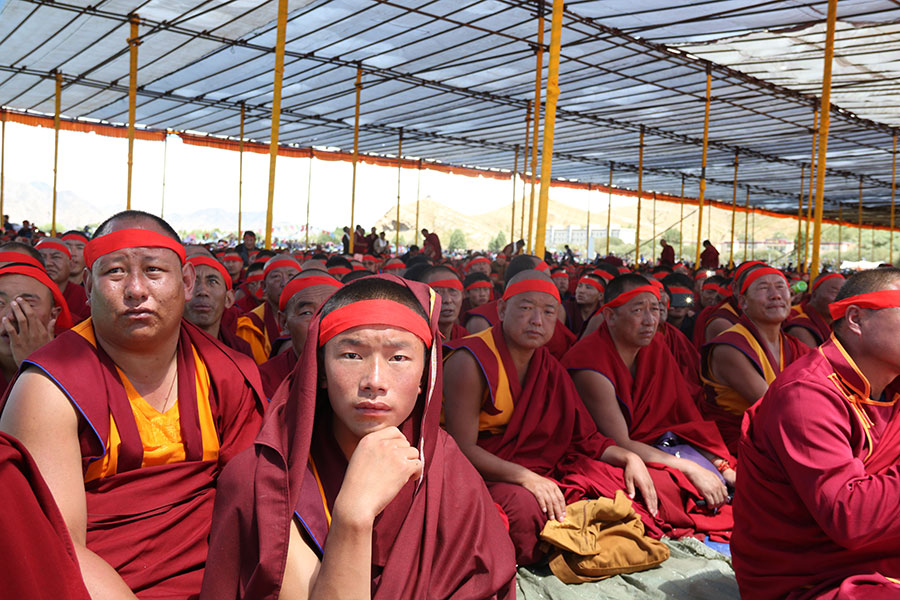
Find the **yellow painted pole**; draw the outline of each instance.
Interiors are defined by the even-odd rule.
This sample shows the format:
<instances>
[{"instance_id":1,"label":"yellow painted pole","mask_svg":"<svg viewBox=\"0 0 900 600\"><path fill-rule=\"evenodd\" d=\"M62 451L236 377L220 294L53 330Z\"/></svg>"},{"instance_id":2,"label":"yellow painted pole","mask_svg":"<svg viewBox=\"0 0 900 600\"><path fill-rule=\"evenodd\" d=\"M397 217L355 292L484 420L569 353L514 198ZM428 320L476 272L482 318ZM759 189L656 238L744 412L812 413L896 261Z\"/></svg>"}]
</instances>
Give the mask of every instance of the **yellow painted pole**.
<instances>
[{"instance_id":1,"label":"yellow painted pole","mask_svg":"<svg viewBox=\"0 0 900 600\"><path fill-rule=\"evenodd\" d=\"M812 213L814 201L814 190L816 170L816 148L818 130L817 127L818 111L814 111L814 117L812 141L812 152L810 168L809 193L807 199L807 206L805 230L804 255L802 272L808 272L809 246L809 228L812 217Z\"/></svg>"},{"instance_id":2,"label":"yellow painted pole","mask_svg":"<svg viewBox=\"0 0 900 600\"><path fill-rule=\"evenodd\" d=\"M842 211L842 205L840 202L838 205L839 209L839 213L838 234L838 254L837 258L838 268L840 268L841 262L842 231L842 218L843 220Z\"/></svg>"},{"instance_id":3,"label":"yellow painted pole","mask_svg":"<svg viewBox=\"0 0 900 600\"><path fill-rule=\"evenodd\" d=\"M515 149L514 167L511 179L512 179L513 187L511 211L511 235L510 240L514 245L515 237L515 201L517 189L516 188L516 180L518 169L519 148L516 144Z\"/></svg>"},{"instance_id":4,"label":"yellow painted pole","mask_svg":"<svg viewBox=\"0 0 900 600\"><path fill-rule=\"evenodd\" d=\"M752 232L751 236L755 241L755 231L756 211L752 215ZM755 260L755 243L751 247L751 260Z\"/></svg>"},{"instance_id":5,"label":"yellow painted pole","mask_svg":"<svg viewBox=\"0 0 900 600\"><path fill-rule=\"evenodd\" d=\"M707 66L707 75L705 109L701 168L701 176L699 188L698 205L697 244L695 262L695 268L699 268L702 239L703 208L706 186L706 172L708 149L708 142L711 96L711 69Z\"/></svg>"},{"instance_id":6,"label":"yellow painted pole","mask_svg":"<svg viewBox=\"0 0 900 600\"><path fill-rule=\"evenodd\" d=\"M684 211L684 199L685 177L682 173L681 182L680 207L679 234L679 260L683 259L683 233Z\"/></svg>"},{"instance_id":7,"label":"yellow painted pole","mask_svg":"<svg viewBox=\"0 0 900 600\"><path fill-rule=\"evenodd\" d=\"M523 183L522 199L520 221L520 233L519 238L524 240L525 236L524 231L525 207L526 193L526 178L528 171L528 164L531 130L531 101L528 101L527 105L526 120L526 130L523 159ZM534 171L532 170L531 178L533 179ZM511 241L515 243L515 235Z\"/></svg>"},{"instance_id":8,"label":"yellow painted pole","mask_svg":"<svg viewBox=\"0 0 900 600\"><path fill-rule=\"evenodd\" d=\"M127 183L126 209L131 210L132 173L133 163L133 153L135 130L137 77L139 34L139 16L135 14L130 16L130 36L128 40L130 60L129 89L129 113L128 132Z\"/></svg>"},{"instance_id":9,"label":"yellow painted pole","mask_svg":"<svg viewBox=\"0 0 900 600\"><path fill-rule=\"evenodd\" d=\"M310 214L311 196L312 169L314 156L314 150L310 147L310 154L308 170L307 200L306 213L306 226L305 247L308 252L309 249Z\"/></svg>"},{"instance_id":10,"label":"yellow painted pole","mask_svg":"<svg viewBox=\"0 0 900 600\"><path fill-rule=\"evenodd\" d=\"M827 148L830 119L830 97L837 5L837 0L829 0L823 82L821 101L822 108L820 121L819 144L819 154L817 167L813 254L810 275L810 281L819 274L821 225L824 201L825 173L827 154Z\"/></svg>"},{"instance_id":11,"label":"yellow painted pole","mask_svg":"<svg viewBox=\"0 0 900 600\"><path fill-rule=\"evenodd\" d=\"M0 128L3 128L0 132L0 222L2 222L2 217L4 209L5 193L5 133L7 117L7 112L4 110L0 110Z\"/></svg>"},{"instance_id":12,"label":"yellow painted pole","mask_svg":"<svg viewBox=\"0 0 900 600\"><path fill-rule=\"evenodd\" d=\"M798 197L798 215L796 247L797 261L797 269L802 273L802 267L801 263L802 255L801 251L803 219L803 200L805 189L804 177L805 175L805 167L801 167L801 178L800 193Z\"/></svg>"},{"instance_id":13,"label":"yellow painted pole","mask_svg":"<svg viewBox=\"0 0 900 600\"><path fill-rule=\"evenodd\" d=\"M610 252L611 217L612 205L613 174L614 170L614 163L610 161L610 167L608 189L608 211L607 216L606 239L606 255L609 256Z\"/></svg>"},{"instance_id":14,"label":"yellow painted pole","mask_svg":"<svg viewBox=\"0 0 900 600\"><path fill-rule=\"evenodd\" d=\"M731 221L730 246L729 253L729 269L734 268L734 241L736 210L736 203L738 184L739 153L736 150L734 160L733 193Z\"/></svg>"},{"instance_id":15,"label":"yellow painted pole","mask_svg":"<svg viewBox=\"0 0 900 600\"><path fill-rule=\"evenodd\" d=\"M537 63L536 72L535 98L533 104L534 109L533 122L533 136L531 169L532 175L531 180L529 210L528 221L529 229L527 233L527 253L532 253L532 238L536 175L537 171L537 150L539 135L541 100L541 90L543 63L543 49L544 19L542 13L538 20L538 30L536 59ZM540 6L543 7L543 1Z\"/></svg>"},{"instance_id":16,"label":"yellow painted pole","mask_svg":"<svg viewBox=\"0 0 900 600\"><path fill-rule=\"evenodd\" d=\"M859 188L858 211L858 261L861 261L862 245L862 210L863 188L863 176L860 174L859 181Z\"/></svg>"},{"instance_id":17,"label":"yellow painted pole","mask_svg":"<svg viewBox=\"0 0 900 600\"><path fill-rule=\"evenodd\" d=\"M286 25L288 9L288 0L279 0L278 5L276 48L271 126L270 147L269 152L270 158L269 165L268 194L265 239L265 249L271 249L272 241L273 213L276 168L280 122L282 86L284 66L284 52L286 40ZM351 249L353 237L351 236Z\"/></svg>"},{"instance_id":18,"label":"yellow painted pole","mask_svg":"<svg viewBox=\"0 0 900 600\"><path fill-rule=\"evenodd\" d=\"M655 191L653 192L652 209L652 237L651 241L652 255L652 260L654 264L656 261L656 216L657 196Z\"/></svg>"},{"instance_id":19,"label":"yellow painted pole","mask_svg":"<svg viewBox=\"0 0 900 600\"><path fill-rule=\"evenodd\" d=\"M243 164L244 142L245 110L245 106L243 102L241 103L240 126L239 157L239 178L238 201L238 218L237 243L240 244L242 237L242 184Z\"/></svg>"},{"instance_id":20,"label":"yellow painted pole","mask_svg":"<svg viewBox=\"0 0 900 600\"><path fill-rule=\"evenodd\" d=\"M891 198L890 221L890 238L889 263L893 265L893 241L895 221L895 202L896 180L896 167L897 145L897 136L895 132L893 136L892 161L892 175Z\"/></svg>"},{"instance_id":21,"label":"yellow painted pole","mask_svg":"<svg viewBox=\"0 0 900 600\"><path fill-rule=\"evenodd\" d=\"M542 151L541 156L541 181L536 233L535 255L543 259L545 252L545 242L552 169L552 157L556 107L559 95L559 61L561 46L562 18L564 0L554 0L551 25L551 38L547 86L547 100L546 100Z\"/></svg>"},{"instance_id":22,"label":"yellow painted pole","mask_svg":"<svg viewBox=\"0 0 900 600\"><path fill-rule=\"evenodd\" d=\"M53 175L52 200L52 215L51 234L54 238L57 234L56 222L57 206L57 185L58 163L58 155L61 105L62 79L62 73L58 71L55 74L55 103L54 126L54 152Z\"/></svg>"},{"instance_id":23,"label":"yellow painted pole","mask_svg":"<svg viewBox=\"0 0 900 600\"><path fill-rule=\"evenodd\" d=\"M167 162L167 151L168 129L166 130L164 141L164 149L162 171L162 182L161 205L160 218L164 219L165 197L166 180Z\"/></svg>"},{"instance_id":24,"label":"yellow painted pole","mask_svg":"<svg viewBox=\"0 0 900 600\"><path fill-rule=\"evenodd\" d=\"M749 203L750 191L748 187L746 191L745 208L744 238L744 243L743 262L747 262L747 248L749 240L748 237L748 223L750 211L749 208Z\"/></svg>"},{"instance_id":25,"label":"yellow painted pole","mask_svg":"<svg viewBox=\"0 0 900 600\"><path fill-rule=\"evenodd\" d=\"M639 148L638 188L637 203L636 229L635 238L635 268L639 267L640 249L640 233L642 190L643 152L644 154L644 126L642 125L640 129Z\"/></svg>"},{"instance_id":26,"label":"yellow painted pole","mask_svg":"<svg viewBox=\"0 0 900 600\"><path fill-rule=\"evenodd\" d=\"M417 174L417 183L416 206L415 231L415 245L419 246L418 245L419 227L419 218L420 198L421 176L422 163L422 159L419 159ZM399 256L399 247L397 250Z\"/></svg>"},{"instance_id":27,"label":"yellow painted pole","mask_svg":"<svg viewBox=\"0 0 900 600\"><path fill-rule=\"evenodd\" d=\"M362 76L362 68L358 66L357 71L355 87L356 93L355 110L353 151L352 160L352 178L351 201L350 234L349 249L351 256L354 252L354 244L356 232L355 225L355 198L357 173L358 151L359 128L360 106L362 84L361 80ZM418 202L417 205L417 226L416 228L418 237Z\"/></svg>"},{"instance_id":28,"label":"yellow painted pole","mask_svg":"<svg viewBox=\"0 0 900 600\"><path fill-rule=\"evenodd\" d=\"M586 235L586 249L585 256L589 256L588 250L590 249L590 226L591 204L591 197L592 185L589 181L588 185L587 208Z\"/></svg>"},{"instance_id":29,"label":"yellow painted pole","mask_svg":"<svg viewBox=\"0 0 900 600\"><path fill-rule=\"evenodd\" d=\"M398 141L398 153L397 157L398 163L398 173L397 196L397 206L395 240L395 248L399 248L400 213L401 193L402 158L402 150L403 132L401 127L399 132Z\"/></svg>"}]
</instances>

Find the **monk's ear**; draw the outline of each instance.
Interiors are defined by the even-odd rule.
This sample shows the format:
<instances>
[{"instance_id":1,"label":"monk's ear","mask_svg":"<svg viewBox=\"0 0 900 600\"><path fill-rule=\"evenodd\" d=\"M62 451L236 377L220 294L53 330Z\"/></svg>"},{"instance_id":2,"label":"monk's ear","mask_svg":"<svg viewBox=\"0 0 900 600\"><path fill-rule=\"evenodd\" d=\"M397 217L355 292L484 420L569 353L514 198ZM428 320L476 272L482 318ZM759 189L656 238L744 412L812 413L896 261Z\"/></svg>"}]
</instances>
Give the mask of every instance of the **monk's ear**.
<instances>
[{"instance_id":1,"label":"monk's ear","mask_svg":"<svg viewBox=\"0 0 900 600\"><path fill-rule=\"evenodd\" d=\"M279 310L276 313L276 320L279 327L282 332L286 329L286 324L287 316L283 311Z\"/></svg>"},{"instance_id":2,"label":"monk's ear","mask_svg":"<svg viewBox=\"0 0 900 600\"><path fill-rule=\"evenodd\" d=\"M507 306L507 301L501 298L497 304L497 308L499 319L502 322L504 318Z\"/></svg>"},{"instance_id":3,"label":"monk's ear","mask_svg":"<svg viewBox=\"0 0 900 600\"><path fill-rule=\"evenodd\" d=\"M744 295L740 293L737 297L739 307L742 312L746 312L747 302Z\"/></svg>"},{"instance_id":4,"label":"monk's ear","mask_svg":"<svg viewBox=\"0 0 900 600\"><path fill-rule=\"evenodd\" d=\"M62 309L59 305L55 305L51 308L50 315L51 319L55 319L58 318L59 314L61 313Z\"/></svg>"},{"instance_id":5,"label":"monk's ear","mask_svg":"<svg viewBox=\"0 0 900 600\"><path fill-rule=\"evenodd\" d=\"M231 308L234 304L235 300L235 291L232 289L226 291L225 298L225 303L224 305L226 310Z\"/></svg>"},{"instance_id":6,"label":"monk's ear","mask_svg":"<svg viewBox=\"0 0 900 600\"><path fill-rule=\"evenodd\" d=\"M185 263L182 267L182 278L185 292L184 293L184 297L186 302L192 298L194 286L196 279L196 273L194 265L190 263Z\"/></svg>"},{"instance_id":7,"label":"monk's ear","mask_svg":"<svg viewBox=\"0 0 900 600\"><path fill-rule=\"evenodd\" d=\"M82 279L86 294L88 304L90 304L91 292L93 283L91 276L91 271L86 265L83 270L83 275Z\"/></svg>"},{"instance_id":8,"label":"monk's ear","mask_svg":"<svg viewBox=\"0 0 900 600\"><path fill-rule=\"evenodd\" d=\"M856 336L862 336L862 331L861 320L862 312L860 308L852 304L847 310L844 317L845 325L845 330Z\"/></svg>"}]
</instances>

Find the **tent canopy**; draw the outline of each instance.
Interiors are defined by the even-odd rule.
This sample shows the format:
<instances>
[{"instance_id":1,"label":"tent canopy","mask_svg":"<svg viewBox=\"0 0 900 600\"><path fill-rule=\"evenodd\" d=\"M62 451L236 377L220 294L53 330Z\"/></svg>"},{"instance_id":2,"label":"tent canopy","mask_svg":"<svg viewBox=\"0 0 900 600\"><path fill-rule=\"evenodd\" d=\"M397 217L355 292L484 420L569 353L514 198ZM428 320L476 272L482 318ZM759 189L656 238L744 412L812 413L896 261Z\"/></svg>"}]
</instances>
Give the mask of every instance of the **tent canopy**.
<instances>
[{"instance_id":1,"label":"tent canopy","mask_svg":"<svg viewBox=\"0 0 900 600\"><path fill-rule=\"evenodd\" d=\"M645 130L643 190L674 195L696 195L699 182L706 76L713 75L707 197L730 201L735 155L739 160L738 179L753 205L796 215L803 171L808 192L813 119L821 86L826 2L779 0L752 4L742 0L570 0L564 11L553 177L607 184L611 162L616 186L637 189L639 131ZM481 168L511 170L516 147L525 147L527 106L534 97L538 14L546 14L544 43L549 45L550 3L539 0L301 0L289 2L280 143L348 150L352 148L356 69L363 68L359 151L393 155L402 129L404 155ZM128 122L129 17L140 17L137 122L139 127L190 131L237 138L242 104L247 111L245 138L267 142L270 130L277 1L228 0L191 2L120 0L97 1L0 0L0 105L48 114L54 111L54 73L63 73L62 114L69 118L114 123ZM900 6L889 0L840 0L825 196L825 217L836 218L839 204L855 212L861 180L868 223L887 224L892 193L892 138L899 120L897 71L900 66Z\"/></svg>"}]
</instances>

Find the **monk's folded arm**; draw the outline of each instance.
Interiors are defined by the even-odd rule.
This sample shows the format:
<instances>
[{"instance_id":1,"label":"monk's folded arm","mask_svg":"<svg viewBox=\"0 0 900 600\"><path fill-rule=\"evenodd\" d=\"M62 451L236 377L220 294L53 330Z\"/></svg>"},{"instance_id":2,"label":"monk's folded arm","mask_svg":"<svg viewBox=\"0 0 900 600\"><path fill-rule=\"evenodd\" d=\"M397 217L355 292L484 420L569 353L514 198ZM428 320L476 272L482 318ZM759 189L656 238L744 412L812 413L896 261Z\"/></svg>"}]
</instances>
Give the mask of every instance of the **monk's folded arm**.
<instances>
[{"instance_id":1,"label":"monk's folded arm","mask_svg":"<svg viewBox=\"0 0 900 600\"><path fill-rule=\"evenodd\" d=\"M87 510L78 431L78 415L68 399L52 381L37 369L27 369L17 380L10 394L0 420L0 429L20 440L32 455L55 500L71 536L86 587L94 598L135 599L134 595L116 571L100 557L86 547Z\"/></svg>"},{"instance_id":2,"label":"monk's folded arm","mask_svg":"<svg viewBox=\"0 0 900 600\"><path fill-rule=\"evenodd\" d=\"M819 345L814 337L805 327L794 326L792 327L785 328L785 332L799 340L810 347L815 348Z\"/></svg>"},{"instance_id":3,"label":"monk's folded arm","mask_svg":"<svg viewBox=\"0 0 900 600\"><path fill-rule=\"evenodd\" d=\"M768 385L763 377L755 368L748 357L736 348L723 344L717 344L713 349L709 360L712 373L714 377L741 395L750 404L754 403L764 395L768 389Z\"/></svg>"},{"instance_id":4,"label":"monk's folded arm","mask_svg":"<svg viewBox=\"0 0 900 600\"><path fill-rule=\"evenodd\" d=\"M781 389L777 435L770 436L769 441L785 472L807 508L829 537L837 544L851 550L870 544L875 540L885 541L893 538L900 544L900 524L894 509L900 500L900 466L894 465L881 475L866 474L863 463L856 458L848 442L850 438L850 423L857 421L848 404L836 410L826 407L821 410L809 410L809 382L803 381Z\"/></svg>"}]
</instances>

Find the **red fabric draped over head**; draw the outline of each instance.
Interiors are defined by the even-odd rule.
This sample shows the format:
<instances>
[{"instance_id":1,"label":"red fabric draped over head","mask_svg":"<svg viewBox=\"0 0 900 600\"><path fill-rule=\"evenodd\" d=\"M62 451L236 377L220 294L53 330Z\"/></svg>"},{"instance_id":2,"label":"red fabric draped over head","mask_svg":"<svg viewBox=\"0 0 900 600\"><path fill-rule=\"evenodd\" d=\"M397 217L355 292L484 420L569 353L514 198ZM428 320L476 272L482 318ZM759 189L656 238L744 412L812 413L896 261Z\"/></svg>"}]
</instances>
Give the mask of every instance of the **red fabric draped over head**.
<instances>
[{"instance_id":1,"label":"red fabric draped over head","mask_svg":"<svg viewBox=\"0 0 900 600\"><path fill-rule=\"evenodd\" d=\"M330 432L331 406L320 383L318 352L322 319L317 316L311 323L300 363L274 396L253 449L228 464L220 480L202 599L265 598L278 592L284 573L284 559L291 521L295 514L321 555L328 528L321 495L331 506L341 486L347 462ZM427 354L422 391L410 416L398 427L412 446L418 448L424 465L422 477L405 485L374 522L372 557L373 597L393 600L432 597L505 598L514 595L515 564L512 546L481 478L440 426L441 400L441 344L435 344ZM427 323L406 306L428 329L432 339L438 339L439 296L425 285L389 275L373 276L408 288L430 317ZM321 493L308 462L312 456L323 487Z\"/></svg>"},{"instance_id":2,"label":"red fabric draped over head","mask_svg":"<svg viewBox=\"0 0 900 600\"><path fill-rule=\"evenodd\" d=\"M66 301L58 287L49 277L44 269L35 267L29 264L21 264L11 263L0 267L0 276L14 274L23 275L34 279L49 289L53 298L54 304L60 308L60 312L56 319L56 327L58 331L68 329L73 326L73 321ZM17 253L16 256L24 256Z\"/></svg>"}]
</instances>

